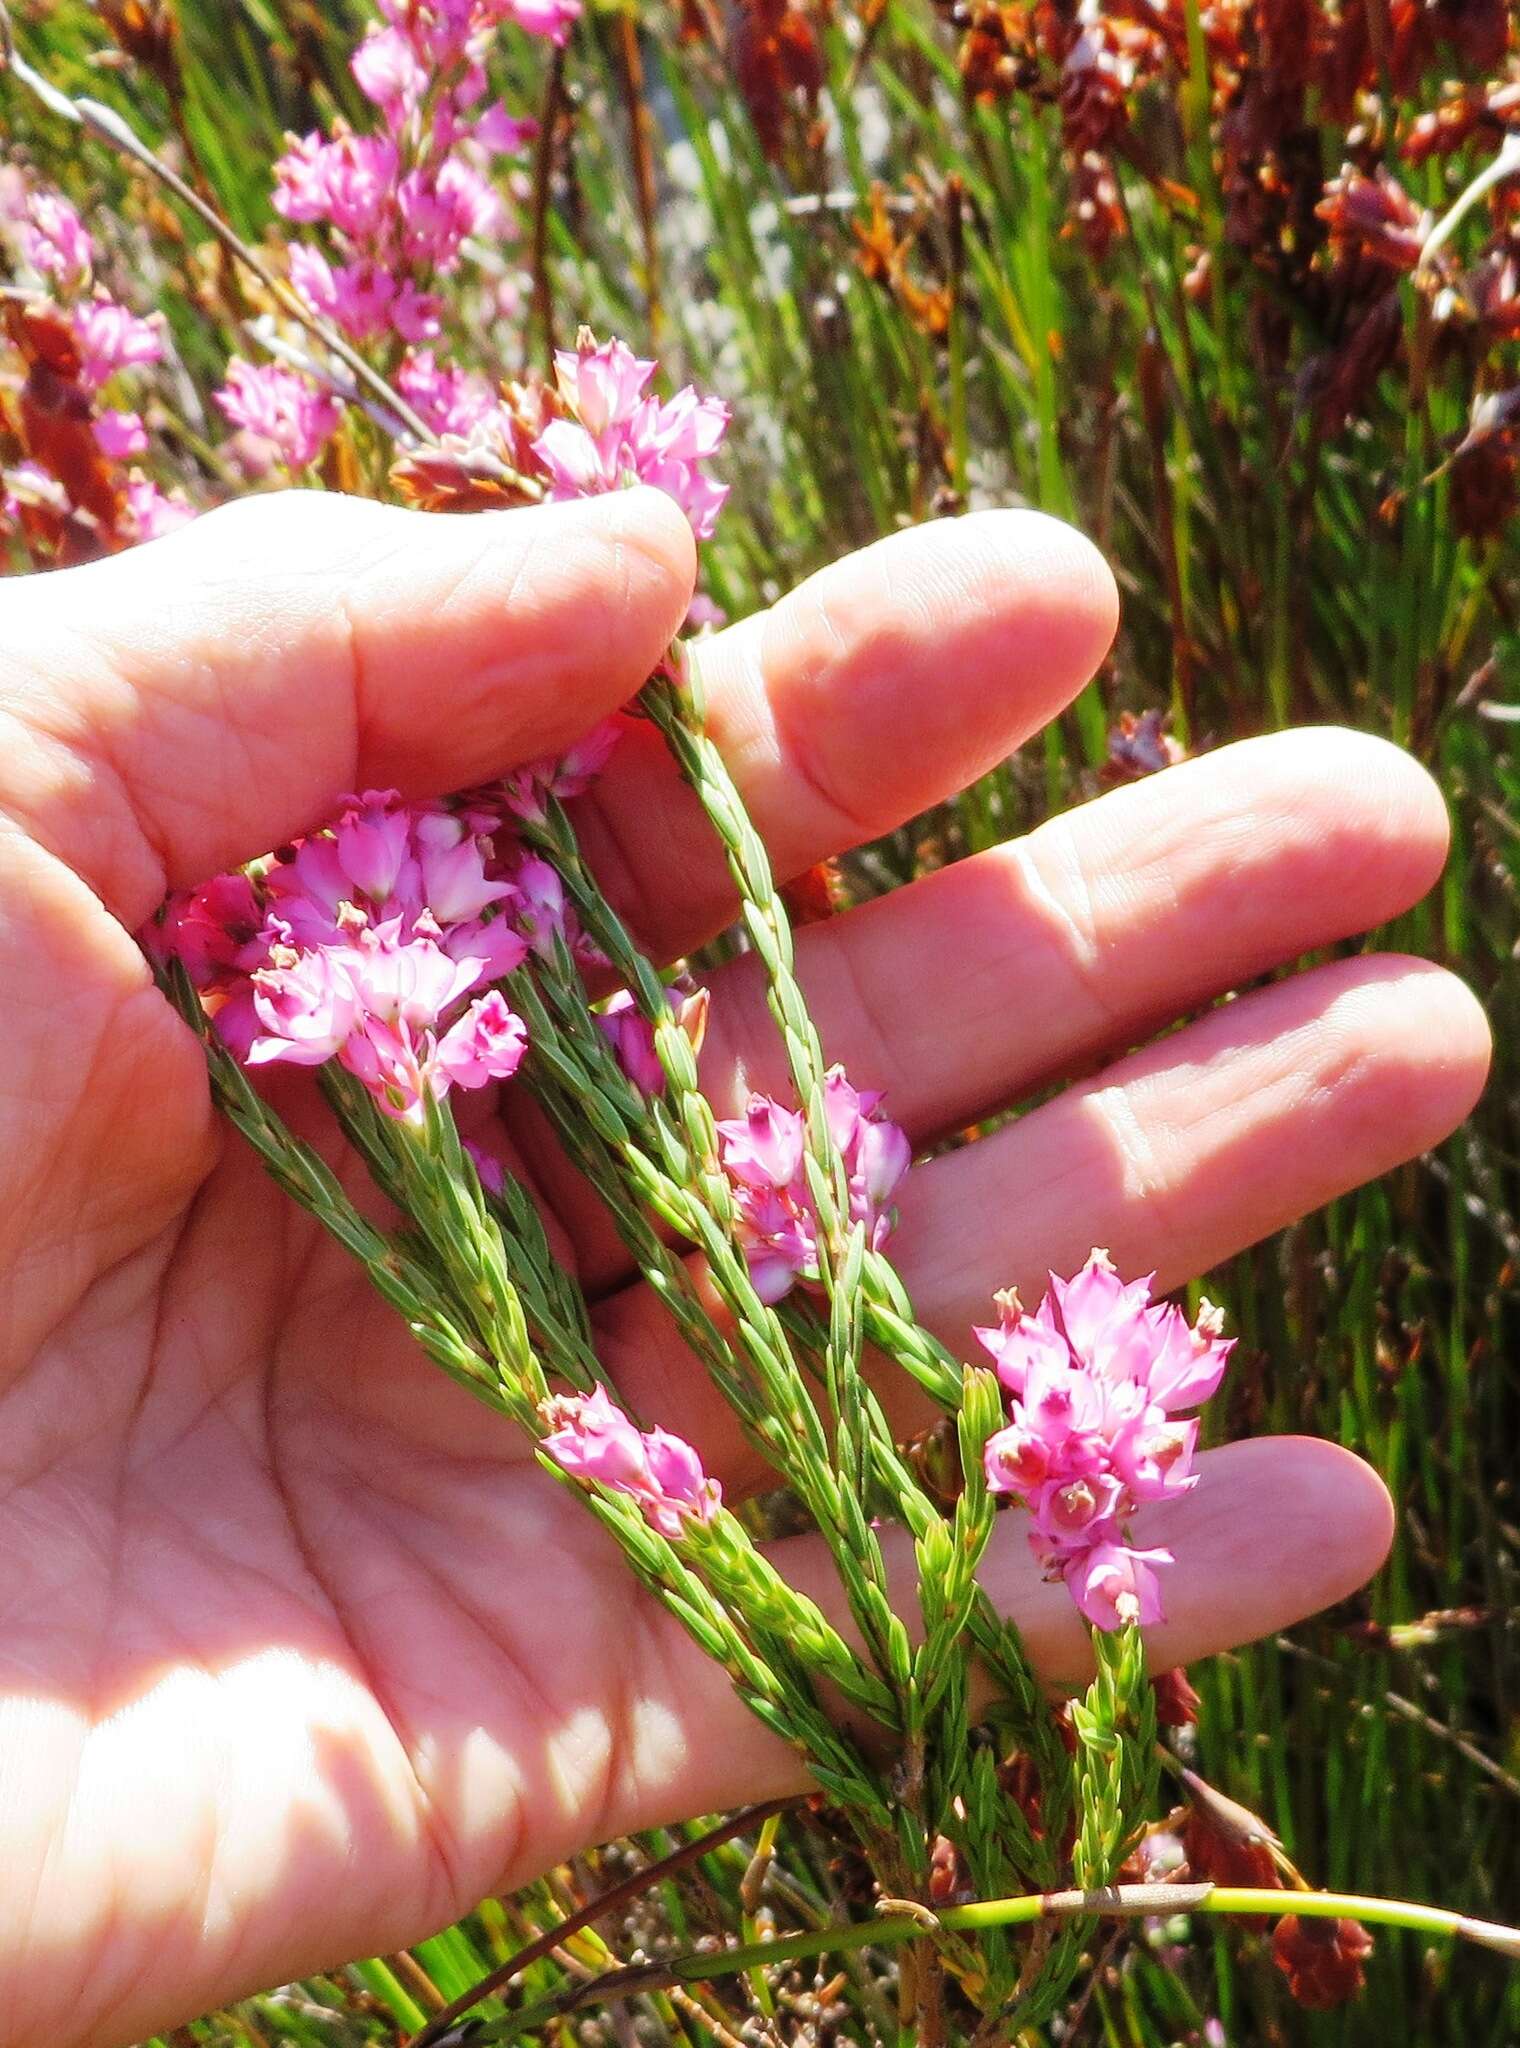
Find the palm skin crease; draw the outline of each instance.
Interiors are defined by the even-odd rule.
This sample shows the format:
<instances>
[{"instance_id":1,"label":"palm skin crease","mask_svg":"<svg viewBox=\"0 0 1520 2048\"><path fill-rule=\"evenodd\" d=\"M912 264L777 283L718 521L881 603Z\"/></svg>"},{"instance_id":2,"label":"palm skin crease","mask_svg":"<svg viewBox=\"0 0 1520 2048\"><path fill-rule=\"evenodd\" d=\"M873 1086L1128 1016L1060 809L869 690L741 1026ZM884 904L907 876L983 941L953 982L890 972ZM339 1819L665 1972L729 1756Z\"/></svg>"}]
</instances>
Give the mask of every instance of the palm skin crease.
<instances>
[{"instance_id":1,"label":"palm skin crease","mask_svg":"<svg viewBox=\"0 0 1520 2048\"><path fill-rule=\"evenodd\" d=\"M643 492L456 522L308 493L233 506L127 558L10 584L0 669L0 1176L0 1840L0 2038L11 2048L121 2045L267 1984L416 1939L585 1844L632 1828L791 1789L796 1765L632 1582L590 1519L529 1466L514 1434L431 1368L360 1276L211 1117L199 1049L155 990L130 935L162 895L318 823L344 789L395 785L414 796L471 784L570 741L633 692L685 614L693 573L688 529L665 500ZM1248 742L1186 764L800 936L800 965L829 1053L876 1087L921 1144L1069 1072L1084 1077L1001 1133L914 1173L895 1250L922 1315L957 1348L999 1285L1032 1288L1098 1243L1168 1288L1446 1134L1482 1085L1487 1038L1470 996L1446 974L1394 955L1337 959L1210 1009L1217 995L1396 916L1433 884L1445 851L1445 816L1424 774L1377 740L1323 731ZM996 513L893 536L701 647L713 726L782 876L895 826L1029 738L1093 672L1115 627L1112 580L1081 538L1034 514ZM1178 1552L1154 1659L1170 1664L1283 1626L1363 1584L1388 1543L1388 1502L1374 1474L1332 1445L1262 1438L1209 1454L1197 1493L1152 1512L1143 1533ZM689 1435L732 1493L760 1479L721 1405L628 1272L606 1223L530 1115L506 1096L482 1131L541 1193L554 1241L593 1295L604 1353L631 1403ZM650 946L671 955L722 926L730 910L721 862L650 731L632 732L578 818L588 850ZM755 979L744 962L717 975L704 1076L720 1112L781 1077ZM986 1575L1053 1681L1080 1676L1083 1638L1061 1589L1043 1587L1009 1518ZM269 1084L283 1115L331 1148L309 1079ZM778 1546L782 1567L825 1599L828 1579L809 1540ZM919 1415L901 1387L888 1390L906 1430Z\"/></svg>"}]
</instances>

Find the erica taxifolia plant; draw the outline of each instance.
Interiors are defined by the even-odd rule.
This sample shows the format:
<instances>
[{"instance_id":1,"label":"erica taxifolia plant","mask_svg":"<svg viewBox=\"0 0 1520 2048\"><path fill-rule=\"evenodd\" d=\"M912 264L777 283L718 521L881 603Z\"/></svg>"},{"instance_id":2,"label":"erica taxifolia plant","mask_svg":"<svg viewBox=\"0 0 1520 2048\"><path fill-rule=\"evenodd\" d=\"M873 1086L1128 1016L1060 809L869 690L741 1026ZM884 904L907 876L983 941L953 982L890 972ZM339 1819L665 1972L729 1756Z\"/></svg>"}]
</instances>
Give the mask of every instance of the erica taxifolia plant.
<instances>
[{"instance_id":1,"label":"erica taxifolia plant","mask_svg":"<svg viewBox=\"0 0 1520 2048\"><path fill-rule=\"evenodd\" d=\"M864 1870L870 1911L847 1925L742 1940L645 1967L637 1983L670 1986L870 1944L904 1951L896 1987L903 2039L996 2042L1052 2018L1093 1963L1101 1921L1185 1913L1279 1915L1274 1952L1296 1997L1323 2006L1355 1991L1371 1945L1363 1921L1465 1934L1520 1955L1520 1936L1431 1908L1310 1891L1265 1826L1185 1769L1157 1737L1192 1711L1184 1681L1146 1673L1146 1633L1163 1617L1169 1552L1145 1538L1144 1511L1193 1489L1200 1411L1224 1377L1232 1342L1208 1302L1190 1316L1097 1250L1030 1309L1008 1291L955 1349L921 1323L890 1254L911 1147L870 1073L846 1073L821 1040L798 979L788 910L706 718L698 679L678 642L623 711L572 748L493 784L418 803L385 788L353 792L326 825L168 900L140 935L165 988L202 1039L221 1106L282 1186L354 1256L436 1364L532 1440L545 1483L573 1494L756 1716L805 1759L832 1842ZM238 344L203 405L161 315L144 311L67 199L18 173L5 194L21 287L6 301L16 372L4 397L8 531L34 564L68 564L166 532L198 508L170 475L194 440L214 497L275 477L325 480L449 513L655 486L708 541L723 511L726 403L689 386L668 394L655 364L583 328L544 378L499 374L532 287L512 258L541 135L489 82L498 37L565 43L576 0L387 0L350 66L369 117L292 137L273 170L273 203L290 236L251 249L174 173L171 188L212 227L245 295ZM638 722L669 751L726 860L787 1072L786 1087L717 1116L699 1066L713 1001L701 962L652 957L600 887L578 837L573 808ZM531 1188L471 1109L491 1089L520 1091L601 1201L635 1267L834 1566L829 1595L789 1583L768 1556L755 1511L728 1503L673 1415L638 1412L595 1347L587 1295L552 1243ZM968 90L1011 96L1056 63L1085 233L1101 248L1124 226L1107 187L1131 85L1187 55L1179 23L996 10L962 25ZM1033 1557L1086 1623L1094 1677L1075 1699L1052 1695L977 1581L998 1513L1020 1516ZM1314 215L1362 262L1441 277L1439 233L1411 221L1383 181L1349 172ZM790 7L749 23L744 85L779 149L781 112L809 113L818 88L805 16ZM312 1070L334 1123L374 1184L360 1193L280 1118L265 1083L284 1066ZM471 2040L506 2040L630 1988L614 1976L490 2020ZM17 58L13 72L58 113L143 161L144 147L93 101L68 101ZM937 1458L893 1429L892 1387L906 1375L938 1407ZM907 264L879 207L868 275L902 296Z\"/></svg>"}]
</instances>

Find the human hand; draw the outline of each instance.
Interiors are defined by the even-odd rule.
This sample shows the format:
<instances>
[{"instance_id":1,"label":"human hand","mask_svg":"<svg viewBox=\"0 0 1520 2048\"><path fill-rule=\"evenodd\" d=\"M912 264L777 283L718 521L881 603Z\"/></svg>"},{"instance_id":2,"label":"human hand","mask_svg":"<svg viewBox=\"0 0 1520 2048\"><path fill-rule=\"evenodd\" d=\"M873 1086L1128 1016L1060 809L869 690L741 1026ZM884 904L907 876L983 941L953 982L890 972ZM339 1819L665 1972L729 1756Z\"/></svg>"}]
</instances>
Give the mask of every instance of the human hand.
<instances>
[{"instance_id":1,"label":"human hand","mask_svg":"<svg viewBox=\"0 0 1520 2048\"><path fill-rule=\"evenodd\" d=\"M321 822L344 789L451 790L563 745L633 693L685 615L693 569L688 528L665 499L647 492L457 521L305 493L245 502L126 557L8 585L0 678L0 1257L6 1277L0 1326L0 2037L12 2048L125 2042L262 1985L414 1940L595 1839L792 1789L797 1764L633 1581L604 1533L534 1467L519 1438L434 1372L364 1278L215 1123L198 1045L156 990L131 935L163 895ZM1232 987L1407 908L1440 871L1446 818L1428 778L1380 741L1321 730L1239 744L1127 789L798 937L800 966L826 1046L923 1144L1073 1070L1087 1076L1013 1125L920 1169L906 1186L895 1253L922 1317L958 1347L995 1287L1074 1267L1095 1241L1165 1289L1441 1138L1470 1108L1486 1066L1484 1022L1459 982L1408 959L1348 958L1243 996L1137 1054L1124 1049ZM1114 625L1113 583L1084 541L1035 514L995 513L894 536L699 648L714 729L782 875L890 829L1004 756L1060 708L1100 660ZM1154 1660L1179 1662L1282 1626L1360 1585L1384 1555L1390 1510L1375 1475L1332 1445L1278 1438L1210 1453L1194 1494L1143 1513L1138 1534L1176 1550ZM761 1479L730 1416L629 1270L603 1217L524 1106L507 1094L487 1140L512 1154L595 1301L602 1350L630 1404L693 1440L732 1494ZM707 938L731 912L722 860L651 730L624 741L578 822L609 893L661 956ZM784 1078L751 962L717 973L704 1079L721 1111ZM1079 1674L1085 1641L1064 1589L1043 1586L1011 1519L1002 1522L986 1578L1052 1680ZM271 1079L282 1112L310 1135L325 1127L309 1076ZM822 1598L827 1566L802 1538L777 1557Z\"/></svg>"}]
</instances>

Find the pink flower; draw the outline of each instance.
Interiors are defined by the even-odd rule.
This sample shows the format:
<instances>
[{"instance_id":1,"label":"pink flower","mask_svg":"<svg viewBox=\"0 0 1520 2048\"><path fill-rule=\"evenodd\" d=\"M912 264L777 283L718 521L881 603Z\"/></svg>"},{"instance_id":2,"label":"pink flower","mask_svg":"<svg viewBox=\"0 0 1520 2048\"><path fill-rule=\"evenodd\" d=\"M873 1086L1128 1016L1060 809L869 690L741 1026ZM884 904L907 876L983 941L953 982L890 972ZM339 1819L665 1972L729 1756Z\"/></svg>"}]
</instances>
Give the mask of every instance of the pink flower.
<instances>
[{"instance_id":1,"label":"pink flower","mask_svg":"<svg viewBox=\"0 0 1520 2048\"><path fill-rule=\"evenodd\" d=\"M799 1112L786 1110L771 1099L756 1092L750 1096L743 1118L720 1120L717 1125L724 1168L731 1178L750 1188L776 1191L789 1190L800 1175L805 1139L805 1121Z\"/></svg>"},{"instance_id":2,"label":"pink flower","mask_svg":"<svg viewBox=\"0 0 1520 2048\"><path fill-rule=\"evenodd\" d=\"M372 340L385 332L398 291L397 282L387 268L372 260L366 259L332 269L332 317L350 338L357 341Z\"/></svg>"},{"instance_id":3,"label":"pink flower","mask_svg":"<svg viewBox=\"0 0 1520 2048\"><path fill-rule=\"evenodd\" d=\"M333 846L338 865L353 888L383 906L394 892L411 847L412 823L395 790L366 792L340 799L344 806L333 828Z\"/></svg>"},{"instance_id":4,"label":"pink flower","mask_svg":"<svg viewBox=\"0 0 1520 2048\"><path fill-rule=\"evenodd\" d=\"M411 346L435 339L441 331L442 317L442 302L436 294L420 290L411 280L404 280L390 307L391 321L398 335Z\"/></svg>"},{"instance_id":5,"label":"pink flower","mask_svg":"<svg viewBox=\"0 0 1520 2048\"><path fill-rule=\"evenodd\" d=\"M217 404L231 422L269 446L288 469L298 472L314 462L339 424L342 414L341 402L297 373L274 364L255 366L234 357L228 364L227 383L213 395Z\"/></svg>"},{"instance_id":6,"label":"pink flower","mask_svg":"<svg viewBox=\"0 0 1520 2048\"><path fill-rule=\"evenodd\" d=\"M396 373L397 388L434 432L466 437L493 411L496 402L487 379L475 373L437 363L431 351L409 351Z\"/></svg>"},{"instance_id":7,"label":"pink flower","mask_svg":"<svg viewBox=\"0 0 1520 2048\"><path fill-rule=\"evenodd\" d=\"M1110 1631L1128 1623L1151 1627L1165 1619L1154 1566L1173 1563L1173 1554L1164 1549L1136 1550L1107 1540L1072 1556L1063 1568L1063 1576L1081 1613L1095 1626Z\"/></svg>"},{"instance_id":8,"label":"pink flower","mask_svg":"<svg viewBox=\"0 0 1520 2048\"><path fill-rule=\"evenodd\" d=\"M506 1180L505 1168L502 1161L472 1140L463 1139L463 1148L472 1161L482 1188L489 1196L500 1197L505 1190Z\"/></svg>"},{"instance_id":9,"label":"pink flower","mask_svg":"<svg viewBox=\"0 0 1520 2048\"><path fill-rule=\"evenodd\" d=\"M682 1439L658 1427L643 1437L650 1475L658 1492L643 1503L645 1513L651 1523L672 1541L682 1536L687 1518L710 1522L721 1502L721 1490L717 1482L706 1477L695 1450Z\"/></svg>"},{"instance_id":10,"label":"pink flower","mask_svg":"<svg viewBox=\"0 0 1520 2048\"><path fill-rule=\"evenodd\" d=\"M483 0L482 11L492 22L510 21L526 33L544 37L562 47L581 12L581 0Z\"/></svg>"},{"instance_id":11,"label":"pink flower","mask_svg":"<svg viewBox=\"0 0 1520 2048\"><path fill-rule=\"evenodd\" d=\"M16 227L24 258L37 273L52 280L57 290L66 297L78 292L90 279L94 254L92 239L75 209L57 192L34 190L27 195L24 212Z\"/></svg>"},{"instance_id":12,"label":"pink flower","mask_svg":"<svg viewBox=\"0 0 1520 2048\"><path fill-rule=\"evenodd\" d=\"M514 896L513 884L488 877L480 838L457 812L441 811L414 816L410 837L417 850L423 895L434 918L442 925L458 925L478 919L488 906Z\"/></svg>"},{"instance_id":13,"label":"pink flower","mask_svg":"<svg viewBox=\"0 0 1520 2048\"><path fill-rule=\"evenodd\" d=\"M752 1281L764 1300L779 1300L796 1278L817 1279L817 1219L803 1163L806 1131L803 1116L754 1093L742 1118L718 1122L722 1164L735 1187L735 1204ZM842 1156L849 1187L851 1221L864 1224L870 1245L879 1250L890 1234L895 1215L889 1202L912 1161L906 1134L879 1114L880 1093L856 1091L838 1066L825 1077L825 1112L831 1137Z\"/></svg>"},{"instance_id":14,"label":"pink flower","mask_svg":"<svg viewBox=\"0 0 1520 2048\"><path fill-rule=\"evenodd\" d=\"M547 473L553 497L568 498L597 494L639 481L666 491L681 505L699 538L709 538L727 491L707 477L699 466L717 452L729 422L727 407L686 387L666 403L642 394L654 368L616 339L600 345L584 332L576 350L558 352L555 362L556 383L570 417L553 419L531 445Z\"/></svg>"},{"instance_id":15,"label":"pink flower","mask_svg":"<svg viewBox=\"0 0 1520 2048\"><path fill-rule=\"evenodd\" d=\"M549 1419L558 1426L543 1438L543 1449L565 1471L635 1499L651 1525L672 1540L680 1540L691 1521L710 1523L722 1502L719 1483L706 1477L693 1447L661 1428L642 1435L600 1385L588 1396L558 1397L549 1404Z\"/></svg>"},{"instance_id":16,"label":"pink flower","mask_svg":"<svg viewBox=\"0 0 1520 2048\"><path fill-rule=\"evenodd\" d=\"M799 1190L743 1189L736 1191L739 1235L752 1285L761 1301L772 1306L786 1295L799 1278L817 1278L816 1222L809 1205Z\"/></svg>"},{"instance_id":17,"label":"pink flower","mask_svg":"<svg viewBox=\"0 0 1520 2048\"><path fill-rule=\"evenodd\" d=\"M561 396L587 433L596 438L630 419L637 410L645 387L657 366L654 361L637 359L622 341L613 340L596 347L585 342L575 351L556 351L555 374Z\"/></svg>"},{"instance_id":18,"label":"pink flower","mask_svg":"<svg viewBox=\"0 0 1520 2048\"><path fill-rule=\"evenodd\" d=\"M596 1018L597 1025L610 1042L620 1067L624 1073L643 1094L652 1095L662 1092L665 1084L665 1074L655 1048L654 1031L629 991L623 990L613 996Z\"/></svg>"},{"instance_id":19,"label":"pink flower","mask_svg":"<svg viewBox=\"0 0 1520 2048\"><path fill-rule=\"evenodd\" d=\"M475 120L472 138L479 146L497 154L516 155L537 138L540 126L534 118L513 116L503 102L497 101L490 106Z\"/></svg>"},{"instance_id":20,"label":"pink flower","mask_svg":"<svg viewBox=\"0 0 1520 2048\"><path fill-rule=\"evenodd\" d=\"M623 732L623 721L616 717L602 721L561 756L544 756L513 772L502 785L502 802L517 817L542 821L546 815L546 799L551 796L563 802L585 793L599 776Z\"/></svg>"},{"instance_id":21,"label":"pink flower","mask_svg":"<svg viewBox=\"0 0 1520 2048\"><path fill-rule=\"evenodd\" d=\"M287 271L291 286L306 303L310 310L322 317L331 318L335 314L338 295L332 267L319 250L309 244L296 242L287 246Z\"/></svg>"},{"instance_id":22,"label":"pink flower","mask_svg":"<svg viewBox=\"0 0 1520 2048\"><path fill-rule=\"evenodd\" d=\"M857 1092L838 1065L830 1070L825 1079L825 1111L833 1141L843 1157L850 1190L852 1221L865 1223L873 1249L880 1249L891 1230L891 1199L911 1166L911 1145L901 1128L876 1114L882 1097L879 1091Z\"/></svg>"},{"instance_id":23,"label":"pink flower","mask_svg":"<svg viewBox=\"0 0 1520 2048\"><path fill-rule=\"evenodd\" d=\"M351 60L351 71L365 96L384 110L408 110L420 101L429 77L410 38L399 28L394 26L370 32L357 48Z\"/></svg>"},{"instance_id":24,"label":"pink flower","mask_svg":"<svg viewBox=\"0 0 1520 2048\"><path fill-rule=\"evenodd\" d=\"M91 390L99 390L112 376L127 368L159 361L163 353L162 316L139 318L99 291L74 309L73 328L81 362L80 379Z\"/></svg>"},{"instance_id":25,"label":"pink flower","mask_svg":"<svg viewBox=\"0 0 1520 2048\"><path fill-rule=\"evenodd\" d=\"M195 508L179 493L165 493L150 478L134 477L128 481L126 492L128 513L137 541L142 542L162 537L180 529L195 517Z\"/></svg>"},{"instance_id":26,"label":"pink flower","mask_svg":"<svg viewBox=\"0 0 1520 2048\"><path fill-rule=\"evenodd\" d=\"M521 1064L528 1038L524 1024L508 1007L500 992L493 990L475 1001L439 1040L435 1056L436 1066L452 1084L469 1090L510 1078Z\"/></svg>"},{"instance_id":27,"label":"pink flower","mask_svg":"<svg viewBox=\"0 0 1520 2048\"><path fill-rule=\"evenodd\" d=\"M399 172L399 160L395 145L386 138L343 133L331 142L314 133L294 141L276 163L273 205L288 219L306 224L326 220L350 238L362 238L378 227L395 188Z\"/></svg>"},{"instance_id":28,"label":"pink flower","mask_svg":"<svg viewBox=\"0 0 1520 2048\"><path fill-rule=\"evenodd\" d=\"M146 452L148 445L147 433L140 416L134 412L117 409L108 409L100 414L93 423L92 431L98 447L108 460L125 461Z\"/></svg>"},{"instance_id":29,"label":"pink flower","mask_svg":"<svg viewBox=\"0 0 1520 2048\"><path fill-rule=\"evenodd\" d=\"M254 1008L265 1032L254 1040L247 1057L250 1065L282 1060L296 1065L318 1065L336 1056L358 1027L362 1013L347 961L337 950L301 952L254 973Z\"/></svg>"},{"instance_id":30,"label":"pink flower","mask_svg":"<svg viewBox=\"0 0 1520 2048\"><path fill-rule=\"evenodd\" d=\"M1047 1568L1064 1576L1084 1614L1104 1627L1116 1625L1112 1618L1158 1618L1158 1586L1147 1564L1168 1561L1164 1553L1132 1553L1123 1536L1127 1519L1141 1504L1174 1498L1193 1487L1197 1421L1173 1419L1177 1410L1202 1402L1217 1387L1232 1345L1220 1337L1221 1318L1207 1303L1192 1327L1173 1305L1150 1303L1150 1279L1124 1284L1104 1253L1097 1251L1070 1282L1052 1275L1048 1292L1033 1316L1011 1295L999 1296L1000 1324L975 1331L1010 1395L1009 1424L986 1443L985 1468L990 1490L1018 1497L1030 1513L1030 1547Z\"/></svg>"},{"instance_id":31,"label":"pink flower","mask_svg":"<svg viewBox=\"0 0 1520 2048\"><path fill-rule=\"evenodd\" d=\"M252 884L241 872L220 876L196 890L178 892L169 898L158 921L146 928L142 940L148 953L159 960L179 959L195 987L202 990L228 974L248 972L264 963L268 948L260 935L264 917Z\"/></svg>"}]
</instances>

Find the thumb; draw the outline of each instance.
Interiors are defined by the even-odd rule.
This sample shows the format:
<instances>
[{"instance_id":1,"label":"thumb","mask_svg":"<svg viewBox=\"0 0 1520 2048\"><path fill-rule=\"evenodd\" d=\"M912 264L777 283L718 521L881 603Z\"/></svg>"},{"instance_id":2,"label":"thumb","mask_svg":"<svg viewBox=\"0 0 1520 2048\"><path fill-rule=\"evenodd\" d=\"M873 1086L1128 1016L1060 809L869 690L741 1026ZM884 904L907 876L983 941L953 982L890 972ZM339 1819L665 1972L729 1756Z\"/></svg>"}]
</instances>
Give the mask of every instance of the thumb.
<instances>
[{"instance_id":1,"label":"thumb","mask_svg":"<svg viewBox=\"0 0 1520 2048\"><path fill-rule=\"evenodd\" d=\"M344 790L392 783L417 796L464 786L568 743L632 695L681 623L695 570L691 532L670 499L648 489L460 519L319 493L292 492L232 503L167 539L84 568L22 579L7 591L7 654L0 668L0 810L85 879L122 922L135 929L170 886L192 885L318 823Z\"/></svg>"},{"instance_id":2,"label":"thumb","mask_svg":"<svg viewBox=\"0 0 1520 2048\"><path fill-rule=\"evenodd\" d=\"M80 1300L92 1281L163 1230L212 1164L214 1139L200 1050L156 990L131 936L170 886L192 885L321 821L345 789L394 783L417 795L461 786L568 743L636 690L678 626L689 601L694 549L684 518L662 494L630 490L597 500L462 519L427 515L314 492L240 502L127 556L6 585L0 678L0 1042L6 1061L0 1128L0 1382Z\"/></svg>"}]
</instances>

